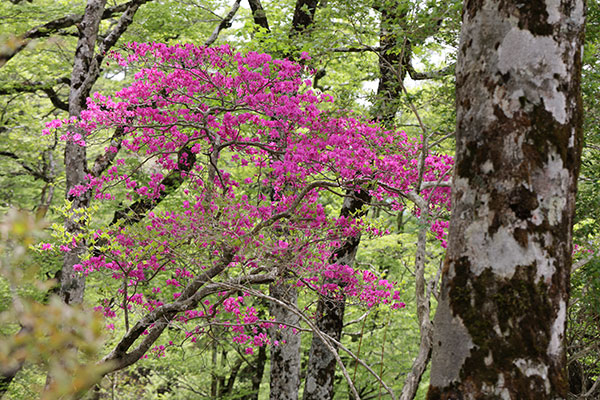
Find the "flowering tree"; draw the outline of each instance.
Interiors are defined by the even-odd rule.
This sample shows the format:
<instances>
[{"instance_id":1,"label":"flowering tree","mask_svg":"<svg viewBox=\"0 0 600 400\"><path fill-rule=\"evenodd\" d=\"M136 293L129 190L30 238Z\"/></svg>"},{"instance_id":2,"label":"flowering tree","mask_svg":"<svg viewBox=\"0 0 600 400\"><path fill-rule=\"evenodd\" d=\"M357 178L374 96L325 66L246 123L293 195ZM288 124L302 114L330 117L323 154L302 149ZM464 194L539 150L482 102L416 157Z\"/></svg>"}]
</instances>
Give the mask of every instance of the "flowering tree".
<instances>
[{"instance_id":1,"label":"flowering tree","mask_svg":"<svg viewBox=\"0 0 600 400\"><path fill-rule=\"evenodd\" d=\"M90 172L85 183L70 190L69 197L93 196L100 209L116 209L110 224L87 213L71 216L89 228L74 236L59 230L59 251L70 252L85 242L90 251L74 269L80 274L112 277L111 295L98 307L108 318L123 317L126 332L103 360L113 371L133 364L151 350L163 355L167 344L157 341L167 326L184 326L185 340L193 341L216 325L225 326L234 341L248 354L265 345L279 346L267 333L278 321L261 319L248 298L261 297L293 310L303 322L321 334L304 311L266 295L265 283L290 283L307 296L315 292L334 298L345 295L370 308L381 303L396 308L403 306L391 282L379 278L374 271L360 271L335 260L334 253L345 239L364 233L378 237L386 231L364 218L364 209L348 215L328 215L324 204L354 193L368 193L369 205L399 210L421 180L430 183L420 192L431 208L448 208L448 189L435 185L446 180L453 161L448 156L428 155L424 177L418 176L419 146L402 132L387 131L348 112L334 111L331 96L313 91L304 76L310 72L300 64L257 53L240 54L225 46L217 48L131 43L126 54L111 53L111 62L139 69L131 83L111 97L95 93L78 119L51 121L44 133L59 128L65 141L87 147L104 144L105 152L96 162L111 164L102 175ZM445 222L434 221L431 229L443 241ZM42 249L50 250L51 244L41 244ZM414 209L418 213L433 211Z\"/></svg>"}]
</instances>

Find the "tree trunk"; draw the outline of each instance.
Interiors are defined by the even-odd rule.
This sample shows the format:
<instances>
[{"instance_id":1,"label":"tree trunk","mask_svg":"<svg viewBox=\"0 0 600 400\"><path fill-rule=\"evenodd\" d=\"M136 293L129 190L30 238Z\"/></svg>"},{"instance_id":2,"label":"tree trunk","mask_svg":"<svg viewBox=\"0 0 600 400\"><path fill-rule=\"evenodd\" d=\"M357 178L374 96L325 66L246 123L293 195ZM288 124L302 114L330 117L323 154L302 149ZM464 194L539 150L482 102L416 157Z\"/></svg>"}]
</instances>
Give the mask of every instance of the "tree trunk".
<instances>
[{"instance_id":1,"label":"tree trunk","mask_svg":"<svg viewBox=\"0 0 600 400\"><path fill-rule=\"evenodd\" d=\"M378 7L377 10L381 12L380 41L380 46L383 50L379 57L379 69L380 73L377 94L377 99L371 112L374 119L379 121L388 128L392 128L399 105L398 99L401 93L402 83L398 80L403 78L405 74L405 69L400 67L402 56L397 53L397 35L392 34L392 25L397 22L397 13L394 7ZM326 346L317 336L313 335L305 383L303 400L331 399L333 395L333 390L336 362L334 357ZM320 297L317 306L317 327L322 331L337 340L341 337L345 304L345 299L336 300ZM345 244L335 253L334 262L353 265L357 249L360 243L360 237L346 239ZM366 193L349 191L340 214L344 216L349 216L362 208L369 200ZM399 75L397 69L402 69Z\"/></svg>"},{"instance_id":2,"label":"tree trunk","mask_svg":"<svg viewBox=\"0 0 600 400\"><path fill-rule=\"evenodd\" d=\"M69 117L78 117L85 106L92 87L100 75L100 65L107 53L127 29L140 6L150 0L138 0L130 2L118 21L98 44L98 52L95 48L98 37L99 27L107 0L88 0L84 15L78 27L79 33L79 39L76 48L71 77L71 83L69 95ZM68 140L65 147L64 161L66 172L66 197L71 203L70 213L65 222L65 229L68 234L75 237L81 232L82 226L79 220L89 205L91 195L89 191L79 196L74 196L69 193L75 187L86 183L85 177L89 172L87 162L86 147ZM86 245L82 240L78 240L64 256L62 269L60 295L66 304L80 304L83 300L85 281L84 276L75 272L73 266L79 263L82 256L87 249ZM71 134L76 134L75 129L72 125L69 129ZM103 170L96 170L92 173L99 175ZM110 163L104 163L103 168L107 167Z\"/></svg>"},{"instance_id":3,"label":"tree trunk","mask_svg":"<svg viewBox=\"0 0 600 400\"><path fill-rule=\"evenodd\" d=\"M267 358L265 345L258 348L258 353L256 361L256 366L254 370L251 378L252 386L252 393L244 397L244 400L258 400L259 396L260 385L264 374L264 370Z\"/></svg>"},{"instance_id":4,"label":"tree trunk","mask_svg":"<svg viewBox=\"0 0 600 400\"><path fill-rule=\"evenodd\" d=\"M292 28L290 34L289 33L290 38L305 34L306 32L314 22L314 17L319 1L320 0L297 0L295 6L294 12L292 20Z\"/></svg>"},{"instance_id":5,"label":"tree trunk","mask_svg":"<svg viewBox=\"0 0 600 400\"><path fill-rule=\"evenodd\" d=\"M335 374L336 360L330 350L317 335L313 335L306 376L303 400L324 400L333 398L333 387ZM317 305L316 327L339 342L343 326L343 319L345 307L345 299L336 299L320 296ZM340 215L347 217L355 215L371 200L367 191L347 191ZM343 245L335 251L330 262L353 266L360 237L352 237L346 239Z\"/></svg>"},{"instance_id":6,"label":"tree trunk","mask_svg":"<svg viewBox=\"0 0 600 400\"><path fill-rule=\"evenodd\" d=\"M300 384L300 351L301 337L299 333L294 333L293 328L285 327L282 330L278 324L270 329L270 336L272 341L277 341L279 344L271 346L270 397L271 400L294 400L298 399L298 392ZM296 287L291 284L279 283L270 284L270 295L277 299L296 305L298 293ZM270 303L270 314L275 320L284 324L299 325L299 317L285 308L275 303Z\"/></svg>"},{"instance_id":7,"label":"tree trunk","mask_svg":"<svg viewBox=\"0 0 600 400\"><path fill-rule=\"evenodd\" d=\"M371 110L372 117L389 129L393 129L395 122L395 117L400 105L402 92L402 84L407 71L407 66L410 61L410 47L408 38L399 37L397 33L399 20L406 17L406 11L398 12L399 4L395 3L385 6L378 6L377 10L381 13L380 31L379 35L381 51L378 55L379 71L379 77L376 100Z\"/></svg>"},{"instance_id":8,"label":"tree trunk","mask_svg":"<svg viewBox=\"0 0 600 400\"><path fill-rule=\"evenodd\" d=\"M581 52L583 40L584 1L488 1L465 1L463 8L463 21L456 72L457 119L455 171L449 244L444 266L441 297L435 318L431 377L428 399L565 399L568 391L564 340L571 262L573 213L582 142L582 113L580 93Z\"/></svg>"},{"instance_id":9,"label":"tree trunk","mask_svg":"<svg viewBox=\"0 0 600 400\"><path fill-rule=\"evenodd\" d=\"M100 23L106 2L106 0L88 0L84 15L79 27L79 35L71 78L71 85L69 97L69 117L78 117L84 107L86 98L95 79L89 80L90 67L94 60L94 50ZM78 221L80 214L88 207L90 196L88 192L80 196L72 196L69 192L78 185L84 185L87 172L86 148L69 140L65 147L64 162L66 169L66 195L68 200L72 202L70 212L65 222L65 229L68 234L75 236L81 232L81 226ZM61 278L60 297L68 304L82 304L85 284L84 276L75 272L73 266L79 263L81 256L86 250L85 243L80 241L64 255Z\"/></svg>"}]
</instances>

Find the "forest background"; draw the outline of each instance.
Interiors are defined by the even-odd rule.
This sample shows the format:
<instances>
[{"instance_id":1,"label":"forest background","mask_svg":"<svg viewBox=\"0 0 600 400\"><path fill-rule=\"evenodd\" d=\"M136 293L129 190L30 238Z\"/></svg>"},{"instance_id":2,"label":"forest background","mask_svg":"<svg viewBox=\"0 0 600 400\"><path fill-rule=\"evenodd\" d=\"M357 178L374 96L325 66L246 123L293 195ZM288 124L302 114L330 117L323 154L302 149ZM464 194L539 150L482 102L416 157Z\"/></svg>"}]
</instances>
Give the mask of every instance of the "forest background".
<instances>
[{"instance_id":1,"label":"forest background","mask_svg":"<svg viewBox=\"0 0 600 400\"><path fill-rule=\"evenodd\" d=\"M113 93L131 82L136 71L104 57L103 51L122 50L127 42L190 43L213 46L227 43L237 51L268 53L274 57L300 60L304 52L311 57L303 62L313 71L312 87L335 98L335 107L379 121L386 128L404 131L410 137L422 142L431 154L453 155L455 126L454 69L460 24L461 2L409 1L301 1L237 1L136 1L107 3L99 24L97 71L85 97L94 92ZM64 143L55 135L41 135L47 121L73 115L72 74L86 2L80 1L1 1L0 56L0 210L3 215L12 209L27 210L37 218L12 213L3 218L2 267L5 275L0 284L3 337L17 340L22 329L22 313L28 309L29 323L51 338L19 347L9 340L2 356L17 360L14 377L6 380L4 399L37 398L45 386L49 370L60 383L60 374L73 372L68 362L59 363L65 344L81 348L89 345L88 361L102 354L123 335L126 323L122 315L105 321L49 301L48 291L53 291L51 278L60 279L56 274L65 262L61 251L32 250L19 255L18 248L41 241L59 246L59 238L52 239L46 224L63 223L70 167ZM357 250L356 264L395 283L406 309L347 307L340 341L369 365L393 391L409 398L424 398L428 383L429 350L427 346L444 249L421 215L413 213L418 199L406 199L404 211L394 212L373 206L365 217L388 235L364 235ZM600 261L595 254L599 229L600 104L599 99L600 15L597 1L588 1L588 9L582 83L585 114L584 127L585 140L578 195L575 240L578 247L573 269L567 343L570 390L573 398L596 398L600 392L600 315ZM109 373L89 395L99 398L268 398L271 357L263 346L251 355L225 338L225 334L216 327L209 333L167 348L164 358L159 349L128 368ZM346 353L339 353L362 399L388 398L384 386ZM103 279L89 281L84 300L88 310L107 297ZM300 380L306 380L312 343L310 330L302 333ZM350 396L348 384L337 367L333 382L334 399ZM116 209L93 208L94 218L110 222ZM339 213L342 201L334 198L324 205L331 214ZM11 267L18 262L32 266L25 275ZM94 379L95 370L78 375L83 384ZM258 299L254 305L266 316L269 307ZM48 396L73 389L57 385ZM299 299L300 305L315 305L316 299ZM62 331L66 325L78 327L70 335ZM180 333L177 328L166 332L174 338ZM98 153L90 153L89 160L97 160ZM435 217L448 220L443 212Z\"/></svg>"}]
</instances>

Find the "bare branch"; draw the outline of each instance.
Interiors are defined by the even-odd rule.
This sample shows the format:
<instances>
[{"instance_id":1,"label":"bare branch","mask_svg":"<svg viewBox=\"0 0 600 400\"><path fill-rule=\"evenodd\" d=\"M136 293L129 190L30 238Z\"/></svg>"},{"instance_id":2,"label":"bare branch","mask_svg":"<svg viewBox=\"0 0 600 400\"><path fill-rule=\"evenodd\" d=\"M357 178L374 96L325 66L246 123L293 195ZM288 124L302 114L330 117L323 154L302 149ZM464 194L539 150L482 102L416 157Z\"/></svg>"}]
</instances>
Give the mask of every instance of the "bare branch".
<instances>
[{"instance_id":1,"label":"bare branch","mask_svg":"<svg viewBox=\"0 0 600 400\"><path fill-rule=\"evenodd\" d=\"M414 67L410 61L406 66L407 71L412 80L419 80L438 79L446 76L450 76L454 74L455 67L455 63L441 69L433 71L419 72L415 71Z\"/></svg>"},{"instance_id":2,"label":"bare branch","mask_svg":"<svg viewBox=\"0 0 600 400\"><path fill-rule=\"evenodd\" d=\"M42 25L33 28L21 35L17 37L17 45L13 48L0 53L0 68L2 66L27 46L31 40L50 36L59 32L60 30L74 26L80 23L83 19L83 14L72 14L54 20ZM100 19L108 19L128 9L132 4L140 2L138 0L134 0L121 4L105 9Z\"/></svg>"},{"instance_id":3,"label":"bare branch","mask_svg":"<svg viewBox=\"0 0 600 400\"><path fill-rule=\"evenodd\" d=\"M117 210L114 214L111 224L115 224L118 220L124 220L126 223L131 224L141 221L147 212L151 210L162 201L171 193L179 188L184 181L182 176L182 172L189 172L194 166L196 159L196 155L192 152L190 147L186 146L178 153L178 169L172 171L160 181L160 185L165 188L160 194L158 198L152 200L145 198L136 201L126 208ZM97 161L99 174L103 165L105 169L116 155L108 155L106 160ZM115 137L117 130L113 136L113 140L120 145L121 136Z\"/></svg>"},{"instance_id":4,"label":"bare branch","mask_svg":"<svg viewBox=\"0 0 600 400\"><path fill-rule=\"evenodd\" d=\"M331 48L327 50L328 52L347 53L373 52L379 52L383 50L380 46L373 47L369 46L362 46L361 47L357 47L335 48Z\"/></svg>"},{"instance_id":5,"label":"bare branch","mask_svg":"<svg viewBox=\"0 0 600 400\"><path fill-rule=\"evenodd\" d=\"M70 79L66 77L62 77L50 82L46 82L28 81L15 84L10 84L4 87L0 88L0 95L9 95L17 93L34 93L38 91L43 91L47 95L54 106L64 111L68 111L68 104L59 98L57 93L53 87L57 85L70 84Z\"/></svg>"},{"instance_id":6,"label":"bare branch","mask_svg":"<svg viewBox=\"0 0 600 400\"><path fill-rule=\"evenodd\" d=\"M589 263L595 256L595 254L593 253L589 255L589 256L578 261L572 265L571 273L572 273Z\"/></svg>"},{"instance_id":7,"label":"bare branch","mask_svg":"<svg viewBox=\"0 0 600 400\"><path fill-rule=\"evenodd\" d=\"M49 178L45 176L42 172L38 171L19 157L19 156L14 153L7 151L0 151L0 156L4 156L14 160L24 169L31 175L36 179L41 180L45 182L50 182Z\"/></svg>"},{"instance_id":8,"label":"bare branch","mask_svg":"<svg viewBox=\"0 0 600 400\"><path fill-rule=\"evenodd\" d=\"M112 163L117 155L122 143L122 138L125 133L124 127L117 127L111 138L109 146L105 153L97 157L93 166L91 172L93 176L97 177L109 167Z\"/></svg>"},{"instance_id":9,"label":"bare branch","mask_svg":"<svg viewBox=\"0 0 600 400\"><path fill-rule=\"evenodd\" d=\"M420 189L421 191L426 189L442 187L452 187L452 182L453 181L450 180L446 181L430 181L422 182Z\"/></svg>"},{"instance_id":10,"label":"bare branch","mask_svg":"<svg viewBox=\"0 0 600 400\"><path fill-rule=\"evenodd\" d=\"M234 4L229 12L221 21L213 31L211 35L204 44L206 47L211 46L215 42L219 35L221 31L230 27L231 27L232 22L231 22L238 10L239 9L241 0L235 0Z\"/></svg>"},{"instance_id":11,"label":"bare branch","mask_svg":"<svg viewBox=\"0 0 600 400\"><path fill-rule=\"evenodd\" d=\"M99 65L105 54L118 40L132 22L135 14L141 5L153 0L133 0L128 3L117 23L109 33L104 38L99 46L96 58L101 57L98 63Z\"/></svg>"}]
</instances>

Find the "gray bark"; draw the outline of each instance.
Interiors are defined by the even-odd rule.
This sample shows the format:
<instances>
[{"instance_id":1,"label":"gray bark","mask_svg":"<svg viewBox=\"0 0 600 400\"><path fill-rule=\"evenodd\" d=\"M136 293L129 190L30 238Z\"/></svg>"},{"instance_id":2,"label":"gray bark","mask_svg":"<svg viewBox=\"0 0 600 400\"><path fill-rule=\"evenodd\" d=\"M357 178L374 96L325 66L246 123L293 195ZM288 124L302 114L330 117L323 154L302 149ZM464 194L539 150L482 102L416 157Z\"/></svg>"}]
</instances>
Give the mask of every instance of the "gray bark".
<instances>
[{"instance_id":1,"label":"gray bark","mask_svg":"<svg viewBox=\"0 0 600 400\"><path fill-rule=\"evenodd\" d=\"M134 0L128 3L118 21L98 45L98 51L94 51L98 35L99 24L105 13L106 0L89 0L79 26L79 38L76 49L70 83L69 100L68 104L70 117L78 117L85 106L85 102L93 85L99 77L101 64L107 51L115 44L131 23L135 14L140 6L150 0ZM86 184L85 177L88 173L86 148L70 141L65 145L64 161L66 172L66 195L71 204L70 215L65 222L65 228L68 233L75 236L81 232L82 227L78 220L82 213L89 205L91 193L89 191L77 197L69 194L70 190L78 185ZM75 273L73 266L79 263L82 255L86 252L87 248L83 241L79 241L75 247L65 254L62 267L60 297L68 304L77 304L82 303L85 285L85 280L83 275ZM91 171L100 175L102 169ZM75 126L68 129L75 134ZM111 163L107 162L103 169Z\"/></svg>"},{"instance_id":2,"label":"gray bark","mask_svg":"<svg viewBox=\"0 0 600 400\"><path fill-rule=\"evenodd\" d=\"M94 51L99 25L106 2L106 0L89 0L79 27L79 35L71 78L71 84L69 98L69 115L77 118L84 107L84 102L95 79L91 80L88 74L91 66L94 61ZM76 186L85 184L85 177L87 170L86 148L70 141L65 145L64 161L66 168L66 187L67 199L72 202L70 213L65 222L65 229L70 235L78 235L82 230L77 215L89 205L89 193L76 197L69 195L69 191ZM81 255L87 250L84 243L79 244L64 255L61 279L60 297L68 304L82 304L85 285L84 276L73 271L73 266L79 263ZM71 127L71 132L77 128Z\"/></svg>"},{"instance_id":3,"label":"gray bark","mask_svg":"<svg viewBox=\"0 0 600 400\"><path fill-rule=\"evenodd\" d=\"M236 0L232 6L231 10L228 13L215 28L210 36L204 44L204 46L211 46L217 39L221 31L230 27L231 27L233 18L234 18L240 6L241 0Z\"/></svg>"},{"instance_id":4,"label":"gray bark","mask_svg":"<svg viewBox=\"0 0 600 400\"><path fill-rule=\"evenodd\" d=\"M291 327L285 327L281 329L278 323L270 329L270 337L272 341L278 341L279 345L271 347L270 354L271 358L270 385L270 400L294 400L298 399L298 392L300 384L300 350L301 338L300 333L294 333ZM278 282L270 285L270 296L296 306L298 294L295 286L281 282ZM285 325L287 323L293 326L299 326L299 317L287 309L276 303L270 303L270 314L276 321L281 322Z\"/></svg>"},{"instance_id":5,"label":"gray bark","mask_svg":"<svg viewBox=\"0 0 600 400\"><path fill-rule=\"evenodd\" d=\"M580 81L585 4L583 0L510 1L485 0L464 2L463 21L456 71L457 120L455 169L449 244L444 266L441 295L434 323L432 366L428 399L565 399L568 389L564 341L571 259L573 214L582 143Z\"/></svg>"}]
</instances>

